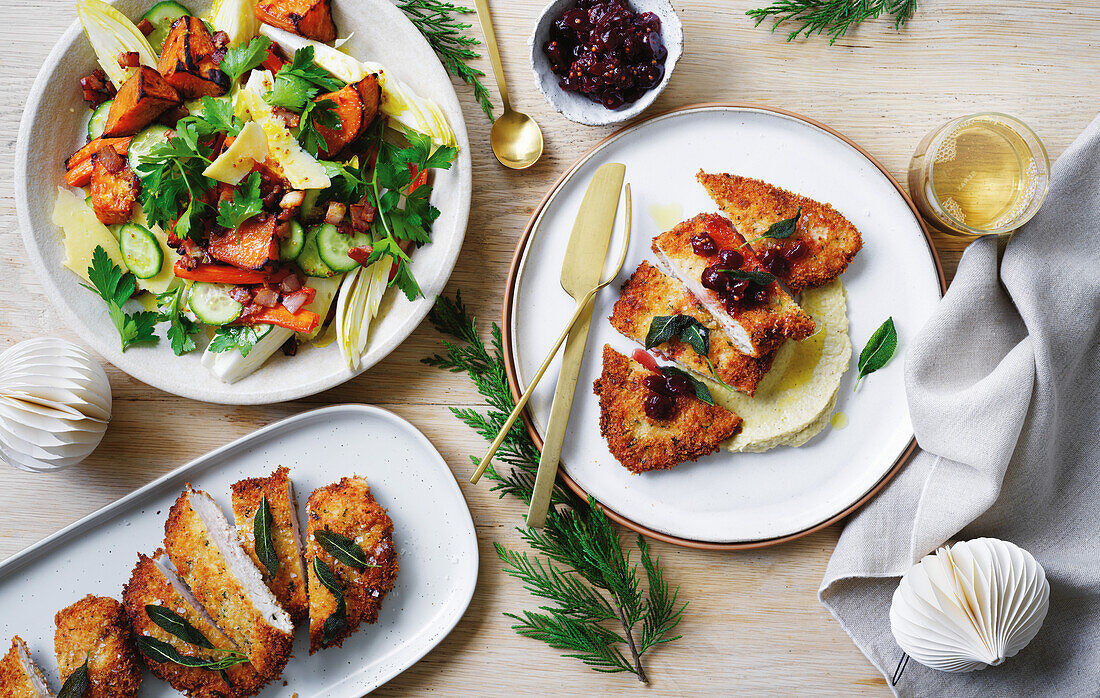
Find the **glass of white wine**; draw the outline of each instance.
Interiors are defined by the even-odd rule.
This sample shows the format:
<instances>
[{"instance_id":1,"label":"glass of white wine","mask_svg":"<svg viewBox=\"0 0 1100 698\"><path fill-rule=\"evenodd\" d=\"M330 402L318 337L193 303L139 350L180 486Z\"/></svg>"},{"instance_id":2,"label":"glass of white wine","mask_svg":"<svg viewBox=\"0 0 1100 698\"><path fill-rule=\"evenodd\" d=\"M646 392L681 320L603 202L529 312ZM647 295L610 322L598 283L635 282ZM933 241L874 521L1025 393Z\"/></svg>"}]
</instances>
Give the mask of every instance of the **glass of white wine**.
<instances>
[{"instance_id":1,"label":"glass of white wine","mask_svg":"<svg viewBox=\"0 0 1100 698\"><path fill-rule=\"evenodd\" d=\"M947 233L970 236L1010 233L1034 216L1044 201L1049 187L1050 162L1043 143L1027 125L1011 116L993 112L969 115L953 120L928 134L919 144L910 164L908 176L909 188L917 207L929 222Z\"/></svg>"}]
</instances>

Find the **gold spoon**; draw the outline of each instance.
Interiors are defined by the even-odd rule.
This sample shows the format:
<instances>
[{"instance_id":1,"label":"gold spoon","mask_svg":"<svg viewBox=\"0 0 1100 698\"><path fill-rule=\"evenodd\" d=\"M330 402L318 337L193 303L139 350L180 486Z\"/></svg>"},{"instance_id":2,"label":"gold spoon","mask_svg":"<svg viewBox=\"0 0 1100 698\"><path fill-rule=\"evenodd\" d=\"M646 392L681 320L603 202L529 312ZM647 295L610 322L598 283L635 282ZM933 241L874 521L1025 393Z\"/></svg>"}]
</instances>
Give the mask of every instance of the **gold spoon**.
<instances>
[{"instance_id":1,"label":"gold spoon","mask_svg":"<svg viewBox=\"0 0 1100 698\"><path fill-rule=\"evenodd\" d=\"M501 98L503 112L495 121L491 129L490 137L492 150L501 164L512 169L525 169L534 164L541 156L543 149L543 136L540 128L533 118L524 113L516 111L511 106L487 0L475 0L475 6L482 29Z\"/></svg>"},{"instance_id":2,"label":"gold spoon","mask_svg":"<svg viewBox=\"0 0 1100 698\"><path fill-rule=\"evenodd\" d=\"M543 376L578 319L598 292L616 279L621 271L629 248L631 232L631 192L630 185L628 182L625 186L625 201L626 205L624 239L616 267L608 277L586 293L577 304L577 308L526 389L519 399L470 480L471 484L476 484L485 471L490 461L509 432Z\"/></svg>"}]
</instances>

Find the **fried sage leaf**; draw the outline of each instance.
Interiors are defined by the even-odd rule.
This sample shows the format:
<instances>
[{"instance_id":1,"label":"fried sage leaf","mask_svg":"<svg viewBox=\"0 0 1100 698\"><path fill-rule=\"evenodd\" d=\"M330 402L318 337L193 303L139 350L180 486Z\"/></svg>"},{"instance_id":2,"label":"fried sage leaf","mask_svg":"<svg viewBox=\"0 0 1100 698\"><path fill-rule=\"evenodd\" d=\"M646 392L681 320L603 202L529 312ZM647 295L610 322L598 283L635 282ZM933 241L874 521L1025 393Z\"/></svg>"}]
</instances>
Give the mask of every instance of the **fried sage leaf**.
<instances>
[{"instance_id":1,"label":"fried sage leaf","mask_svg":"<svg viewBox=\"0 0 1100 698\"><path fill-rule=\"evenodd\" d=\"M275 550L272 532L273 524L273 518L265 495L263 495L254 518L254 540L256 556L266 569L271 577L275 577L279 568L279 559Z\"/></svg>"},{"instance_id":2,"label":"fried sage leaf","mask_svg":"<svg viewBox=\"0 0 1100 698\"><path fill-rule=\"evenodd\" d=\"M69 675L58 694L58 698L81 698L86 690L90 685L88 669L88 661L87 657L84 663Z\"/></svg>"},{"instance_id":3,"label":"fried sage leaf","mask_svg":"<svg viewBox=\"0 0 1100 698\"><path fill-rule=\"evenodd\" d=\"M802 207L799 205L796 215L791 218L782 220L772 224L766 232L762 235L747 241L739 247L743 247L757 241L768 238L773 239L785 239L790 237L797 231L797 223L802 213Z\"/></svg>"},{"instance_id":4,"label":"fried sage leaf","mask_svg":"<svg viewBox=\"0 0 1100 698\"><path fill-rule=\"evenodd\" d=\"M897 347L898 339L893 320L891 316L874 332L859 356L857 367L859 372L856 383L856 388L864 377L884 367L894 354Z\"/></svg>"},{"instance_id":5,"label":"fried sage leaf","mask_svg":"<svg viewBox=\"0 0 1100 698\"><path fill-rule=\"evenodd\" d=\"M316 530L314 536L323 549L333 556L338 561L350 567L360 570L379 566L368 562L366 556L361 547L348 537L326 530Z\"/></svg>"},{"instance_id":6,"label":"fried sage leaf","mask_svg":"<svg viewBox=\"0 0 1100 698\"><path fill-rule=\"evenodd\" d=\"M703 402L709 405L714 405L714 400L707 386L701 381L695 378L687 372L673 366L662 366L661 369L665 376L681 376L690 381L695 391L695 396Z\"/></svg>"},{"instance_id":7,"label":"fried sage leaf","mask_svg":"<svg viewBox=\"0 0 1100 698\"><path fill-rule=\"evenodd\" d=\"M722 270L733 279L751 281L760 285L765 286L775 281L776 277L769 273L760 271L732 270Z\"/></svg>"},{"instance_id":8,"label":"fried sage leaf","mask_svg":"<svg viewBox=\"0 0 1100 698\"><path fill-rule=\"evenodd\" d=\"M314 572L322 585L332 593L337 602L337 608L324 622L322 629L322 644L326 645L331 643L347 626L347 619L346 604L343 592L330 567L321 558L314 558L313 565Z\"/></svg>"},{"instance_id":9,"label":"fried sage leaf","mask_svg":"<svg viewBox=\"0 0 1100 698\"><path fill-rule=\"evenodd\" d=\"M709 352L709 329L694 317L683 314L671 316L657 316L651 322L645 341L645 348L650 349L657 345L665 343L675 338L690 345L695 352L701 356L707 357Z\"/></svg>"},{"instance_id":10,"label":"fried sage leaf","mask_svg":"<svg viewBox=\"0 0 1100 698\"><path fill-rule=\"evenodd\" d=\"M237 652L228 652L225 658L214 660L210 660L199 657L182 655L170 644L149 636L138 636L135 641L139 649L150 660L162 663L173 663L181 666L216 671L220 671L249 661L247 656Z\"/></svg>"},{"instance_id":11,"label":"fried sage leaf","mask_svg":"<svg viewBox=\"0 0 1100 698\"><path fill-rule=\"evenodd\" d=\"M215 649L214 645L196 628L183 617L164 606L149 604L144 607L148 617L157 625L172 635L187 643L208 649Z\"/></svg>"}]
</instances>

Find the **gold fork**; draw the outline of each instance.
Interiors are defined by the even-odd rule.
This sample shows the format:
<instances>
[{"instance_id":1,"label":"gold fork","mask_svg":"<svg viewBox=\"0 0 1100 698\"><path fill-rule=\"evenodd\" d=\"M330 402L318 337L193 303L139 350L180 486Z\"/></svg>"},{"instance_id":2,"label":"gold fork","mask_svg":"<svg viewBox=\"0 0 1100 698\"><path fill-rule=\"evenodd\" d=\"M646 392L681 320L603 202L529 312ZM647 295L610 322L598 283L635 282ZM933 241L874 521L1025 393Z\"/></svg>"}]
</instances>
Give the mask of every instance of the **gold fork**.
<instances>
[{"instance_id":1,"label":"gold fork","mask_svg":"<svg viewBox=\"0 0 1100 698\"><path fill-rule=\"evenodd\" d=\"M532 380L517 402L511 413L472 476L469 482L476 484L487 468L489 463L524 408L542 377L576 322L599 291L614 281L622 270L630 243L632 219L631 191L629 182L625 187L625 201L626 205L624 239L617 264L610 276L591 289L583 296L574 313L535 374Z\"/></svg>"}]
</instances>

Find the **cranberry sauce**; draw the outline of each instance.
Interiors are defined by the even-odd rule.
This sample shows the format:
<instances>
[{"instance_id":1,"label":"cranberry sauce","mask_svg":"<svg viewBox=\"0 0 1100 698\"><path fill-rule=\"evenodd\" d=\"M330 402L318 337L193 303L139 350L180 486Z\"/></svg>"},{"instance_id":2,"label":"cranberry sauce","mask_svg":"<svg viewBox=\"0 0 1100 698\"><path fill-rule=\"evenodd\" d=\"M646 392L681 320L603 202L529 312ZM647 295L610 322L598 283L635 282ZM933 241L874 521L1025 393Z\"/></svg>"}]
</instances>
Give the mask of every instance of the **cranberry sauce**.
<instances>
[{"instance_id":1,"label":"cranberry sauce","mask_svg":"<svg viewBox=\"0 0 1100 698\"><path fill-rule=\"evenodd\" d=\"M664 76L664 65L667 52L662 39L660 19L652 12L635 13L624 0L579 0L552 24L550 38L543 48L562 89L579 93L611 110L636 101L646 92L659 84Z\"/></svg>"},{"instance_id":2,"label":"cranberry sauce","mask_svg":"<svg viewBox=\"0 0 1100 698\"><path fill-rule=\"evenodd\" d=\"M724 304L728 313L732 315L752 304L761 304L767 301L769 285L762 285L747 279L738 279L729 273L743 269L752 271L756 267L763 267L776 276L780 273L774 270L781 264L787 265L789 260L782 254L775 252L775 260L764 261L771 249L758 259L750 248L742 246L744 239L734 231L723 226L708 222L706 231L691 237L690 243L695 254L707 258L710 263L702 272L700 281L703 287L713 291Z\"/></svg>"},{"instance_id":3,"label":"cranberry sauce","mask_svg":"<svg viewBox=\"0 0 1100 698\"><path fill-rule=\"evenodd\" d=\"M667 376L661 373L653 373L642 380L647 392L643 400L643 408L647 416L654 420L668 420L675 416L677 409L676 397L681 395L686 396L693 396L695 392L694 387L688 379L680 375Z\"/></svg>"}]
</instances>

